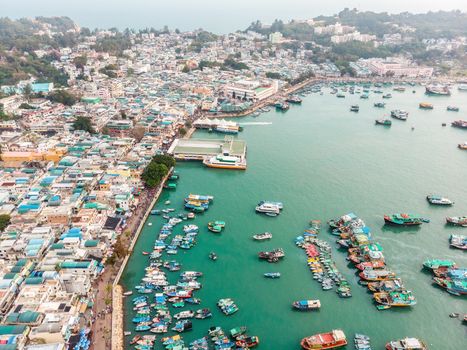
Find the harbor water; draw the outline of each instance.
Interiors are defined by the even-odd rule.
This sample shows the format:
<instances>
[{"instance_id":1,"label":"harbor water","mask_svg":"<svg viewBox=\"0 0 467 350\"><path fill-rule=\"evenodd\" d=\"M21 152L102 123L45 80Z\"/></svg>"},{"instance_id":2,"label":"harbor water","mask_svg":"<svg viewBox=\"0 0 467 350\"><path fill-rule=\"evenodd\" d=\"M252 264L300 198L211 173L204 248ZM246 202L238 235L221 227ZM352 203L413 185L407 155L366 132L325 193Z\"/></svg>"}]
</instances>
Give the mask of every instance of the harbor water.
<instances>
[{"instance_id":1,"label":"harbor water","mask_svg":"<svg viewBox=\"0 0 467 350\"><path fill-rule=\"evenodd\" d=\"M206 335L210 326L221 326L226 331L237 326L248 326L248 334L260 336L260 349L299 349L302 337L341 328L346 334L350 344L345 348L353 349L352 338L355 332L371 336L373 349L383 349L386 342L408 336L424 340L430 349L456 350L465 349L467 343L466 328L459 319L448 318L451 312L467 313L466 298L453 296L433 284L431 273L422 269L423 260L430 258L450 258L465 268L467 261L465 252L449 248L449 235L467 233L467 229L445 226L445 217L467 215L467 152L457 148L457 144L467 141L467 130L452 128L450 122L457 119L467 119L467 93L454 91L451 97L434 97L425 95L423 87L407 87L407 92L385 91L392 93L393 99L382 100L381 94L371 93L368 100L360 99L358 94L338 98L325 89L323 95L313 94L304 98L302 105L294 105L285 113L273 110L256 118L248 117L237 120L246 124L238 137L247 141L248 170L244 171L209 169L197 162L177 163L180 179L176 190L164 191L156 208L171 207L182 213L184 197L190 193L214 195L214 200L208 211L189 222L200 226L197 246L187 251L180 249L178 255L168 256L183 264L180 272L167 272L170 281L174 283L182 270L201 271L203 288L194 294L203 301L200 305L189 305L172 313L189 309L210 308L214 314L211 319L193 321L193 330L182 335L186 343ZM367 288L359 285L356 270L346 261L346 251L338 248L325 221L353 211L372 229L373 238L383 246L387 264L404 282L407 289L412 290L417 300L415 307L378 311ZM337 267L351 283L353 297L341 300L333 290L323 291L308 269L304 252L294 245L294 238L302 234L310 219L319 219L324 223L319 238L331 243ZM150 215L121 280L126 291L140 283L149 260L141 251L150 251L164 218ZM431 220L420 227L407 229L384 226L383 215L400 212L416 213ZM283 201L285 208L279 217L271 217L255 214L254 207L259 200ZM410 113L407 122L392 119L392 127L375 126L375 119L388 117L391 109L404 109ZM321 299L321 310L309 312L292 311L291 302L301 299ZM276 265L258 260L257 252L283 247L286 257ZM233 298L240 310L232 316L225 316L215 307L219 298ZM425 197L429 194L441 194L456 202L451 208L430 206ZM220 234L213 234L206 229L210 220L224 220L227 228ZM126 330L134 331L131 297L125 303ZM274 238L264 242L253 241L251 235L266 231L271 232ZM218 138L223 136L196 131L194 138ZM264 272L281 272L281 278L272 280L263 278ZM419 110L418 104L425 101L434 104L434 110ZM460 112L446 112L447 105L460 106ZM386 109L374 108L373 103L386 101ZM207 258L210 251L218 253L217 262ZM349 110L354 103L361 107L357 114ZM174 229L175 234L183 231L181 224ZM162 204L167 200L172 202L168 207ZM162 350L159 334L157 342Z\"/></svg>"}]
</instances>

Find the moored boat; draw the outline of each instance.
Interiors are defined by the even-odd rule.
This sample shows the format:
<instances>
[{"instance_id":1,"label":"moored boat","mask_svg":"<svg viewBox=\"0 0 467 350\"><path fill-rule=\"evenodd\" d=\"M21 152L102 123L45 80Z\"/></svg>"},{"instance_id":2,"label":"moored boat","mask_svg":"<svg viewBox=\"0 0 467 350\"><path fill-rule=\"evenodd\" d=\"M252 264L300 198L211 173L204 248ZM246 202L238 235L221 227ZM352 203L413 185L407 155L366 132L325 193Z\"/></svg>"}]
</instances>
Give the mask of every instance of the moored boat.
<instances>
[{"instance_id":1,"label":"moored boat","mask_svg":"<svg viewBox=\"0 0 467 350\"><path fill-rule=\"evenodd\" d=\"M301 344L302 348L306 350L325 349L331 349L341 347L347 345L346 336L342 330L333 330L333 331L325 333L316 334L309 337L302 338Z\"/></svg>"},{"instance_id":2,"label":"moored boat","mask_svg":"<svg viewBox=\"0 0 467 350\"><path fill-rule=\"evenodd\" d=\"M448 198L437 195L429 195L426 197L430 204L439 205L452 205L455 203L449 199Z\"/></svg>"},{"instance_id":3,"label":"moored boat","mask_svg":"<svg viewBox=\"0 0 467 350\"><path fill-rule=\"evenodd\" d=\"M428 348L423 341L420 340L416 338L405 338L400 340L394 341L390 341L390 342L386 344L386 350L427 350Z\"/></svg>"},{"instance_id":4,"label":"moored boat","mask_svg":"<svg viewBox=\"0 0 467 350\"><path fill-rule=\"evenodd\" d=\"M408 116L408 112L407 112L403 110L392 110L391 113L391 117L395 118L396 119L403 120L403 121L407 120Z\"/></svg>"},{"instance_id":5,"label":"moored boat","mask_svg":"<svg viewBox=\"0 0 467 350\"><path fill-rule=\"evenodd\" d=\"M319 309L321 306L320 300L300 300L292 303L292 305L295 309L302 310L308 310Z\"/></svg>"},{"instance_id":6,"label":"moored boat","mask_svg":"<svg viewBox=\"0 0 467 350\"><path fill-rule=\"evenodd\" d=\"M425 102L421 102L419 105L419 108L422 109L432 109L434 108L433 104Z\"/></svg>"},{"instance_id":7,"label":"moored boat","mask_svg":"<svg viewBox=\"0 0 467 350\"><path fill-rule=\"evenodd\" d=\"M418 216L412 214L400 213L402 214L398 214L386 215L384 217L385 223L396 225L407 226L421 225L422 223L427 221L427 220Z\"/></svg>"},{"instance_id":8,"label":"moored boat","mask_svg":"<svg viewBox=\"0 0 467 350\"><path fill-rule=\"evenodd\" d=\"M391 120L387 119L376 119L375 122L375 124L387 126L391 126L392 124Z\"/></svg>"},{"instance_id":9,"label":"moored boat","mask_svg":"<svg viewBox=\"0 0 467 350\"><path fill-rule=\"evenodd\" d=\"M282 277L280 276L282 275L278 272L267 272L269 273L264 273L264 277L274 279Z\"/></svg>"},{"instance_id":10,"label":"moored boat","mask_svg":"<svg viewBox=\"0 0 467 350\"><path fill-rule=\"evenodd\" d=\"M350 111L355 112L359 112L359 106L357 105L353 105L350 107Z\"/></svg>"},{"instance_id":11,"label":"moored boat","mask_svg":"<svg viewBox=\"0 0 467 350\"><path fill-rule=\"evenodd\" d=\"M272 234L268 232L266 232L262 233L253 235L253 239L255 240L259 240L259 241L263 240L267 240L272 238Z\"/></svg>"},{"instance_id":12,"label":"moored boat","mask_svg":"<svg viewBox=\"0 0 467 350\"><path fill-rule=\"evenodd\" d=\"M426 94L437 95L441 95L448 96L451 94L449 89L448 86L436 84L432 84L434 85L430 85L426 86Z\"/></svg>"},{"instance_id":13,"label":"moored boat","mask_svg":"<svg viewBox=\"0 0 467 350\"><path fill-rule=\"evenodd\" d=\"M453 121L451 124L451 126L461 128L465 128L463 129L467 128L467 121L461 120L456 120L458 121Z\"/></svg>"},{"instance_id":14,"label":"moored boat","mask_svg":"<svg viewBox=\"0 0 467 350\"><path fill-rule=\"evenodd\" d=\"M241 157L225 155L220 153L219 155L211 157L207 157L203 159L203 164L211 168L229 169L238 170L245 170L247 166L246 159Z\"/></svg>"},{"instance_id":15,"label":"moored boat","mask_svg":"<svg viewBox=\"0 0 467 350\"><path fill-rule=\"evenodd\" d=\"M378 292L374 293L374 298L377 303L388 306L392 307L396 306L397 307L401 307L412 306L416 304L416 300L411 291L393 291L389 292Z\"/></svg>"},{"instance_id":16,"label":"moored boat","mask_svg":"<svg viewBox=\"0 0 467 350\"><path fill-rule=\"evenodd\" d=\"M462 149L463 150L467 150L467 141L461 144L458 144L458 148Z\"/></svg>"},{"instance_id":17,"label":"moored boat","mask_svg":"<svg viewBox=\"0 0 467 350\"><path fill-rule=\"evenodd\" d=\"M447 111L449 111L458 112L459 111L459 107L455 106L447 106Z\"/></svg>"},{"instance_id":18,"label":"moored boat","mask_svg":"<svg viewBox=\"0 0 467 350\"><path fill-rule=\"evenodd\" d=\"M423 262L423 266L429 269L436 270L434 269L444 268L448 268L456 266L455 262L449 259L428 259Z\"/></svg>"},{"instance_id":19,"label":"moored boat","mask_svg":"<svg viewBox=\"0 0 467 350\"><path fill-rule=\"evenodd\" d=\"M216 233L220 233L225 227L225 223L224 221L220 221L216 220L217 221L212 221L208 223L208 229L212 232Z\"/></svg>"},{"instance_id":20,"label":"moored boat","mask_svg":"<svg viewBox=\"0 0 467 350\"><path fill-rule=\"evenodd\" d=\"M460 249L465 250L467 249L467 236L461 235L454 235L454 234L450 236L450 246Z\"/></svg>"},{"instance_id":21,"label":"moored boat","mask_svg":"<svg viewBox=\"0 0 467 350\"><path fill-rule=\"evenodd\" d=\"M456 226L460 226L467 227L467 216L464 216L460 217L446 217L446 222L449 224Z\"/></svg>"}]
</instances>

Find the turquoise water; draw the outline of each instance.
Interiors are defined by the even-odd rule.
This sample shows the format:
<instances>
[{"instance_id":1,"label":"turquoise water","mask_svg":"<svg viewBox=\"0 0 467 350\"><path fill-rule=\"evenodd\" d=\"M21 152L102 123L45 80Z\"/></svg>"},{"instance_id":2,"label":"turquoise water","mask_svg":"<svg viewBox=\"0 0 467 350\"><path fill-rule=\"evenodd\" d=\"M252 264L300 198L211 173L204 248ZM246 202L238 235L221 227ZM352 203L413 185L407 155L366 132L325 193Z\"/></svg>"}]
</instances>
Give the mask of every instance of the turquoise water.
<instances>
[{"instance_id":1,"label":"turquoise water","mask_svg":"<svg viewBox=\"0 0 467 350\"><path fill-rule=\"evenodd\" d=\"M301 106L293 106L286 114L272 111L257 118L243 118L239 122L270 122L270 125L247 125L239 137L248 141L248 168L246 172L208 169L197 163L178 163L177 170L182 174L176 191L162 193L160 204L170 198L173 207L181 210L183 198L190 193L210 194L216 197L208 212L193 221L201 228L197 245L191 250L171 257L183 263L183 269L202 271L203 288L195 295L204 301L199 307L210 307L214 315L212 319L194 321L193 331L182 335L187 342L205 335L209 326L218 325L228 329L241 325L247 325L250 333L260 336L262 349L299 349L299 341L305 336L338 328L343 329L350 341L356 331L371 336L374 349L382 349L387 341L408 336L418 337L426 341L430 349L456 350L466 348L466 330L459 320L447 317L452 312L467 313L466 299L450 295L432 284L430 274L422 270L422 262L428 258L451 258L463 266L467 265L466 252L450 249L448 239L451 233L466 233L467 229L447 227L444 223L444 216L467 215L467 152L457 149L457 144L467 140L467 131L440 125L466 116L467 110L467 95L454 91L451 97L426 97L421 87L416 94L394 92L385 109L373 108L373 102L381 100L381 95L372 94L369 100L360 100L357 95L339 99L329 93L307 96ZM325 224L319 238L332 243L334 257L338 268L351 283L353 295L351 299L339 299L334 291L323 291L307 269L305 253L294 245L293 239L302 233L310 219L328 220L354 210L372 229L373 237L382 244L388 265L404 280L406 287L414 292L419 304L409 309L377 310L367 289L357 284L357 273L346 261L346 253L338 249ZM154 224L144 229L123 277L123 285L130 288L139 282L148 260L140 252L151 249L163 218L153 216L148 220ZM432 222L417 229L406 230L384 226L382 215L394 212L412 212L430 218ZM284 201L284 211L279 217L273 218L255 214L254 206L261 199ZM406 109L410 113L408 122L394 120L391 128L374 125L374 119L386 115L394 108ZM290 305L295 299L321 299L322 308L317 312L303 313L293 311ZM258 261L258 251L283 247L287 257L276 265ZM241 311L228 317L220 313L215 304L218 298L232 297ZM430 193L442 194L454 200L456 204L450 208L429 206L425 198ZM214 219L224 220L227 224L225 231L218 236L205 229L207 222ZM254 242L250 235L265 231L272 231L274 238L267 242ZM262 273L276 270L283 274L280 280L263 279ZM423 101L432 102L435 107L432 111L418 110L418 103ZM446 111L446 105L457 105L462 109L458 113ZM215 263L207 258L210 251L215 251L220 257ZM349 112L349 106L356 103L360 105L360 113ZM215 138L213 134L197 132L195 138ZM169 273L170 281L175 281L179 273Z\"/></svg>"}]
</instances>

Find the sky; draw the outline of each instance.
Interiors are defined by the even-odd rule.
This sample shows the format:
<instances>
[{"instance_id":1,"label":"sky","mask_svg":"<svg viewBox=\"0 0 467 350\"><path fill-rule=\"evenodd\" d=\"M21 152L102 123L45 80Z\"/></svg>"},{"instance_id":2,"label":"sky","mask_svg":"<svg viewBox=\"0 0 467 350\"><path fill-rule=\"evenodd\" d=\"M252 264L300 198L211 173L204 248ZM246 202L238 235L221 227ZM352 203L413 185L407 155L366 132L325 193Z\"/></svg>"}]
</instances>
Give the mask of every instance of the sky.
<instances>
[{"instance_id":1,"label":"sky","mask_svg":"<svg viewBox=\"0 0 467 350\"><path fill-rule=\"evenodd\" d=\"M332 15L346 7L383 12L397 13L406 11L418 13L430 11L458 9L467 13L467 0L308 0L12 0L0 0L0 17L6 16L14 18L40 16L68 16L81 26L105 28L116 27L122 29L128 27L137 29L148 27L162 28L166 24L172 29L190 30L200 28L219 33L225 33L246 28L252 21L259 19L265 23L271 23L275 18L286 20L293 19L304 19L322 15Z\"/></svg>"}]
</instances>

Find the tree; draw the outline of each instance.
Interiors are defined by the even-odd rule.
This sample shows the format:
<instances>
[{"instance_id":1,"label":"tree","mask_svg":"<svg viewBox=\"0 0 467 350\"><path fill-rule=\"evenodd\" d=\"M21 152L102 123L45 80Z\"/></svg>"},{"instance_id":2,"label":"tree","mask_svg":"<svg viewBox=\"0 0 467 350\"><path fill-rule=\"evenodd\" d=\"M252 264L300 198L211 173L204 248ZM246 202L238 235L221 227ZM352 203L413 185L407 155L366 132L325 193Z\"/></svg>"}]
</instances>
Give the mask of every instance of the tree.
<instances>
[{"instance_id":1,"label":"tree","mask_svg":"<svg viewBox=\"0 0 467 350\"><path fill-rule=\"evenodd\" d=\"M146 131L147 130L143 127L139 126L132 129L131 133L131 137L132 137L138 142L140 142L144 136Z\"/></svg>"},{"instance_id":2,"label":"tree","mask_svg":"<svg viewBox=\"0 0 467 350\"><path fill-rule=\"evenodd\" d=\"M168 170L167 166L163 164L154 162L155 161L151 161L147 167L145 169L141 177L145 183L147 187L152 188L154 188L158 186L165 175L167 174Z\"/></svg>"},{"instance_id":3,"label":"tree","mask_svg":"<svg viewBox=\"0 0 467 350\"><path fill-rule=\"evenodd\" d=\"M65 90L61 89L49 93L48 98L50 101L65 104L63 105L71 106L75 104L78 100L78 97L71 93Z\"/></svg>"},{"instance_id":4,"label":"tree","mask_svg":"<svg viewBox=\"0 0 467 350\"><path fill-rule=\"evenodd\" d=\"M73 62L76 67L76 68L81 69L85 68L84 67L87 63L87 56L85 55L81 55L83 56L78 56L73 59Z\"/></svg>"},{"instance_id":5,"label":"tree","mask_svg":"<svg viewBox=\"0 0 467 350\"><path fill-rule=\"evenodd\" d=\"M27 84L23 89L22 93L26 100L29 102L32 96L33 92L32 88L30 84Z\"/></svg>"},{"instance_id":6,"label":"tree","mask_svg":"<svg viewBox=\"0 0 467 350\"><path fill-rule=\"evenodd\" d=\"M22 104L18 107L21 109L28 109L26 110L34 109L34 107L33 107L27 103L20 103Z\"/></svg>"},{"instance_id":7,"label":"tree","mask_svg":"<svg viewBox=\"0 0 467 350\"><path fill-rule=\"evenodd\" d=\"M96 132L95 131L93 127L90 119L85 117L79 116L75 119L75 120L72 126L74 130L81 130L86 131L92 134Z\"/></svg>"},{"instance_id":8,"label":"tree","mask_svg":"<svg viewBox=\"0 0 467 350\"><path fill-rule=\"evenodd\" d=\"M152 161L154 162L163 164L169 169L174 166L175 166L175 160L172 156L166 155L157 155L153 157Z\"/></svg>"},{"instance_id":9,"label":"tree","mask_svg":"<svg viewBox=\"0 0 467 350\"><path fill-rule=\"evenodd\" d=\"M11 219L10 215L6 214L2 214L1 216L0 214L0 232L3 232L5 229L10 223Z\"/></svg>"},{"instance_id":10,"label":"tree","mask_svg":"<svg viewBox=\"0 0 467 350\"><path fill-rule=\"evenodd\" d=\"M187 131L184 127L183 127L179 129L179 132L182 137L186 135Z\"/></svg>"}]
</instances>

